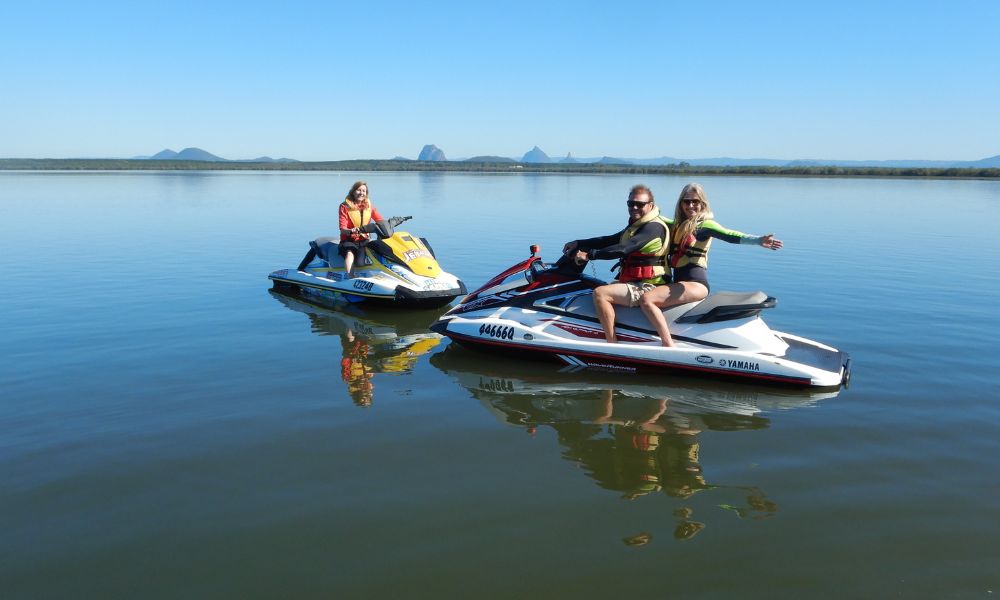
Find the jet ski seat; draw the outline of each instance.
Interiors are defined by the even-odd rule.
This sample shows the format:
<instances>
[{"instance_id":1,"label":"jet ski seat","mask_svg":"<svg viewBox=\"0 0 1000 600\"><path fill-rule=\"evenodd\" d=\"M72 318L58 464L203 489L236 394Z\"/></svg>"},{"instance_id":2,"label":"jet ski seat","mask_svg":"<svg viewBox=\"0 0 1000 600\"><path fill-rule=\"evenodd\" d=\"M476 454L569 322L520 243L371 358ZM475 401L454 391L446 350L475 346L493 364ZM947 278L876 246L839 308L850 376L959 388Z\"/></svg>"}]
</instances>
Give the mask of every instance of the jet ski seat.
<instances>
[{"instance_id":1,"label":"jet ski seat","mask_svg":"<svg viewBox=\"0 0 1000 600\"><path fill-rule=\"evenodd\" d=\"M309 242L310 249L298 266L298 270L303 270L317 257L326 262L328 265L333 266L336 262L341 268L343 265L343 260L339 255L339 237L333 237L323 236ZM355 259L355 265L361 266L370 265L371 263L365 252L359 252Z\"/></svg>"},{"instance_id":2,"label":"jet ski seat","mask_svg":"<svg viewBox=\"0 0 1000 600\"><path fill-rule=\"evenodd\" d=\"M753 292L721 292L713 293L676 319L676 323L707 323L751 317L759 314L762 310L775 307L777 302L776 298L768 296L761 291Z\"/></svg>"}]
</instances>

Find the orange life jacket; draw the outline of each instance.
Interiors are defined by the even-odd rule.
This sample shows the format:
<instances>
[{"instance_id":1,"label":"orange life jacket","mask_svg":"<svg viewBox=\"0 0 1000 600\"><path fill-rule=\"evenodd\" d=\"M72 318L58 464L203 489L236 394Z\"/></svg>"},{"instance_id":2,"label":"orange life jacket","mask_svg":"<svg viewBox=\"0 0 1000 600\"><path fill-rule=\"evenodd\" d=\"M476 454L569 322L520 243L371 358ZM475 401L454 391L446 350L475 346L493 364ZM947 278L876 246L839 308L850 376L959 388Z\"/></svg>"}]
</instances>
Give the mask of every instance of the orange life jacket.
<instances>
[{"instance_id":1,"label":"orange life jacket","mask_svg":"<svg viewBox=\"0 0 1000 600\"><path fill-rule=\"evenodd\" d=\"M368 224L371 220L372 206L369 200L366 204L366 208L360 209L357 204L346 198L343 203L348 209L348 215L351 221L352 227L362 227ZM341 241L351 241L357 243L368 240L370 236L366 233L341 234Z\"/></svg>"}]
</instances>

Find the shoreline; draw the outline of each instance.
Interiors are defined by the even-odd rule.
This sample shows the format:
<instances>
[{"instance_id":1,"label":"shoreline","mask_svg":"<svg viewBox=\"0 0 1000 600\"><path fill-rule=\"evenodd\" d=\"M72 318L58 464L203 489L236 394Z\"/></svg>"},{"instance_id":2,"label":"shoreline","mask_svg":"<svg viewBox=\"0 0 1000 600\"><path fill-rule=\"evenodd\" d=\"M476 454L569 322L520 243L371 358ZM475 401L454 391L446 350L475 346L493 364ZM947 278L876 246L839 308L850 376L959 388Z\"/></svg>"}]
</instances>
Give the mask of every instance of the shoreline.
<instances>
[{"instance_id":1,"label":"shoreline","mask_svg":"<svg viewBox=\"0 0 1000 600\"><path fill-rule=\"evenodd\" d=\"M922 168L818 166L800 167L733 166L724 167L679 165L647 166L643 165L587 163L583 164L534 163L444 162L389 160L362 160L303 162L249 162L228 161L222 162L131 159L0 159L0 171L266 171L299 172L334 171L415 172L517 173L661 175L773 176L814 177L909 178L932 179L1000 179L1000 168Z\"/></svg>"}]
</instances>

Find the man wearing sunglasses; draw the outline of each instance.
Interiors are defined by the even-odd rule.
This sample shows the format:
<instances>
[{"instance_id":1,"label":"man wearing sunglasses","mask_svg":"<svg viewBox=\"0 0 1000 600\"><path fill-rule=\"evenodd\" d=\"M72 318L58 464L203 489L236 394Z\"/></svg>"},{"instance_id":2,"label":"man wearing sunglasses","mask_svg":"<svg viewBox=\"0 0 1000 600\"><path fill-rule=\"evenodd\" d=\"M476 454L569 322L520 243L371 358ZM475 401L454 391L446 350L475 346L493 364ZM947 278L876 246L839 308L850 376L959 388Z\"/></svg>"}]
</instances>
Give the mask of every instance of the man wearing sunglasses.
<instances>
[{"instance_id":1,"label":"man wearing sunglasses","mask_svg":"<svg viewBox=\"0 0 1000 600\"><path fill-rule=\"evenodd\" d=\"M652 191L644 185L636 185L631 189L626 203L630 221L623 230L610 235L568 242L563 249L564 254L571 255L579 265L589 260L620 259L617 282L596 288L593 295L596 311L608 342L617 343L614 325L615 315L614 305L636 307L642 295L660 285L670 283L671 279L666 264L668 229L666 224L660 217L659 208L655 205Z\"/></svg>"}]
</instances>

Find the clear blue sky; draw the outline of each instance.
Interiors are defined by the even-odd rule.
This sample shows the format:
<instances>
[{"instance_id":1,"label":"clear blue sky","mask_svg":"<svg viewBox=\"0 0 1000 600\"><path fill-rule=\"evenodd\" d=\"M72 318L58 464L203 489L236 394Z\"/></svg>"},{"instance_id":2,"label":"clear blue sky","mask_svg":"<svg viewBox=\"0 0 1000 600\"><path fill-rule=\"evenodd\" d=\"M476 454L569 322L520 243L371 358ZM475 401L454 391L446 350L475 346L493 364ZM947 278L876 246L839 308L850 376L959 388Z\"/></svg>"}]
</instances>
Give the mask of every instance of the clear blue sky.
<instances>
[{"instance_id":1,"label":"clear blue sky","mask_svg":"<svg viewBox=\"0 0 1000 600\"><path fill-rule=\"evenodd\" d=\"M0 157L127 157L196 146L232 160L266 155L304 160L415 157L424 144L435 143L451 158L490 154L518 157L537 144L550 155L705 158L945 159L971 160L1000 154L1000 2L582 2L286 2L55 2L38 0L2 2L0 15Z\"/></svg>"}]
</instances>

